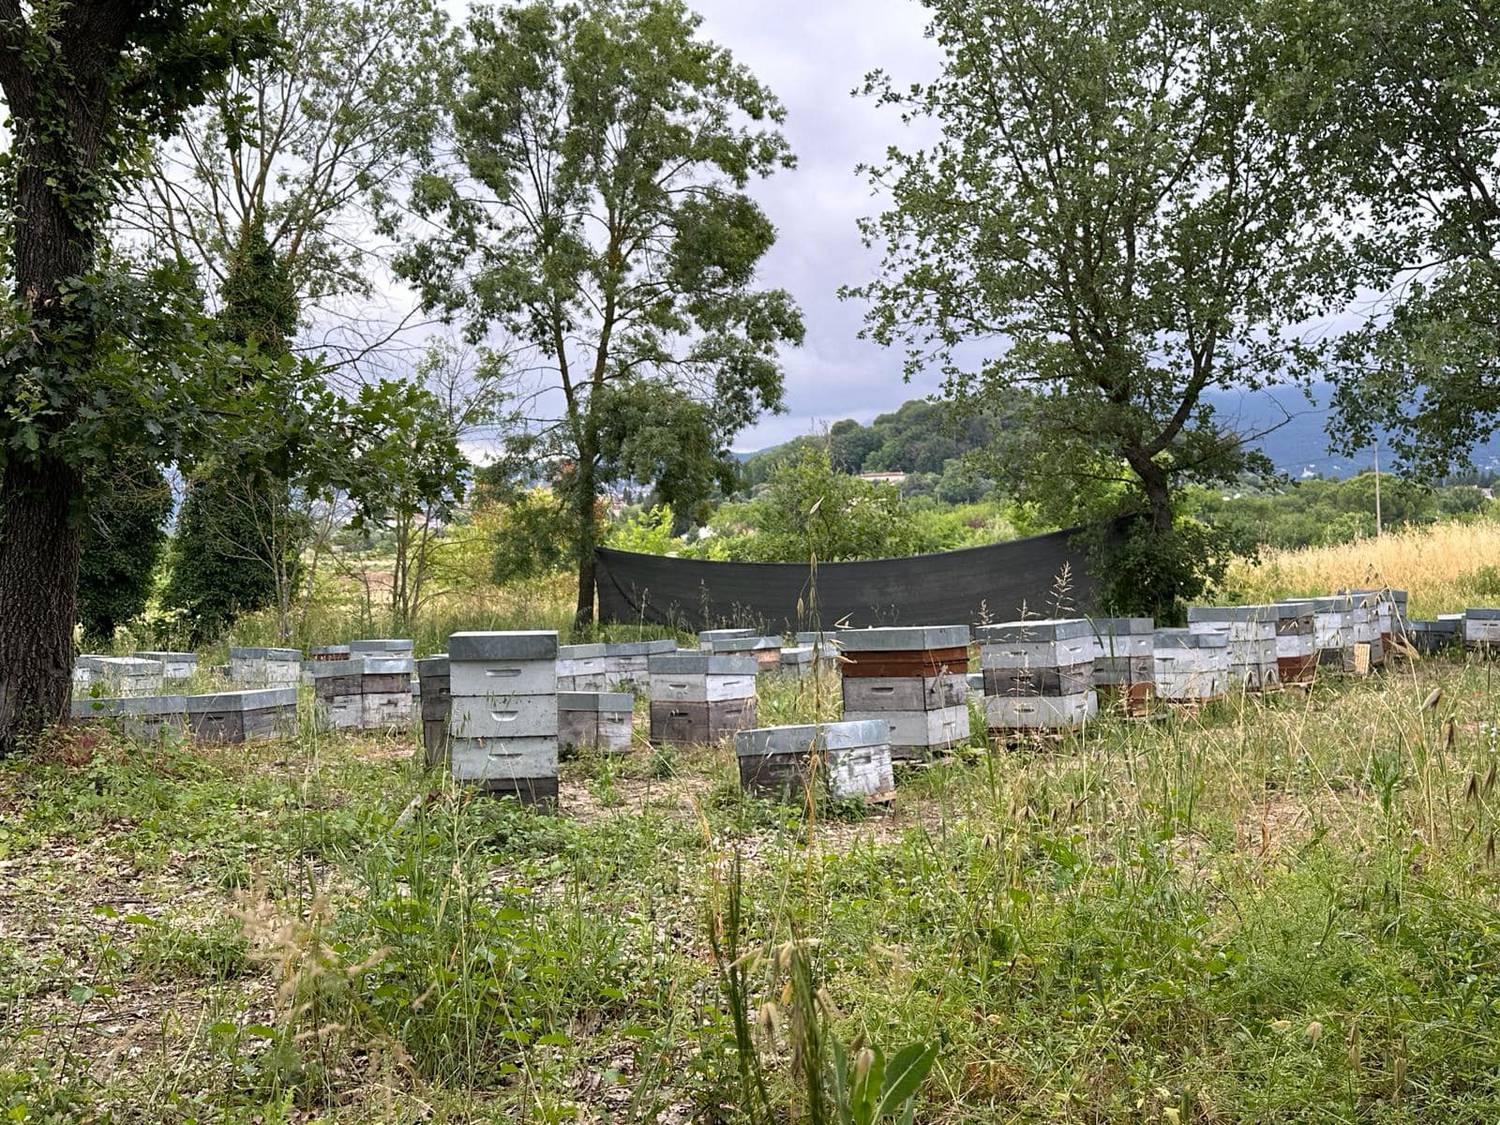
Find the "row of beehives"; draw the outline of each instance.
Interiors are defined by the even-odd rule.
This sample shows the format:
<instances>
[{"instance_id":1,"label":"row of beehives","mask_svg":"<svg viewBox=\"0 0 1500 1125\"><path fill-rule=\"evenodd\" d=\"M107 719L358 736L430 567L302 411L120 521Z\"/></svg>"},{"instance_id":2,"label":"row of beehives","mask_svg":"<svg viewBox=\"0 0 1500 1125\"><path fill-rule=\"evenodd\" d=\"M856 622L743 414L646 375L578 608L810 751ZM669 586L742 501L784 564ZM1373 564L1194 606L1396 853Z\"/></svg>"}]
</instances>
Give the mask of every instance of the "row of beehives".
<instances>
[{"instance_id":1,"label":"row of beehives","mask_svg":"<svg viewBox=\"0 0 1500 1125\"><path fill-rule=\"evenodd\" d=\"M558 687L565 691L631 690L644 695L649 690L651 657L676 653L677 643L669 639L637 642L584 644L560 646L557 658ZM824 634L813 632L798 633L794 645L777 636L764 636L751 629L710 629L698 634L700 651L716 655L745 655L754 659L757 673L776 671L798 676L810 675L820 660L826 663L832 660L832 647L824 643Z\"/></svg>"},{"instance_id":2,"label":"row of beehives","mask_svg":"<svg viewBox=\"0 0 1500 1125\"><path fill-rule=\"evenodd\" d=\"M1321 657L1357 671L1361 646L1368 648L1364 667L1383 660L1382 621L1399 620L1400 595L1345 596L1297 605L1195 609L1185 630L1155 630L1149 619L1024 621L982 627L977 631L987 726L997 730L1067 727L1096 714L1098 690L1154 694L1171 701L1202 701L1221 697L1233 685L1254 689L1310 679ZM815 657L838 650L845 721L885 722L897 757L922 756L969 740L969 627L959 625L839 631L831 643L815 633L805 636ZM768 641L748 630L715 630L700 634L700 652L668 652L664 641L625 654L644 657L652 742L707 745L757 722L756 673L772 665L756 656ZM629 695L573 691L561 696L555 721L563 744L614 752L629 748ZM591 650L575 646L556 657L554 691L585 676L609 676L610 672L571 661L602 658L604 646ZM447 703L440 688L423 687L424 738L432 754L440 753ZM434 660L420 677L426 685L440 674ZM1382 614L1382 603L1398 612Z\"/></svg>"},{"instance_id":3,"label":"row of beehives","mask_svg":"<svg viewBox=\"0 0 1500 1125\"><path fill-rule=\"evenodd\" d=\"M533 804L556 804L560 750L572 747L608 753L630 750L634 697L630 692L559 690L576 677L617 674L570 664L572 660L597 658L598 653L559 650L556 634L551 632L453 633L446 653L417 663L425 754L430 767L446 761L455 781ZM755 726L757 661L752 652L670 651L671 645L653 645L646 655L645 688L649 695L652 740L664 743L708 743ZM814 734L809 741L823 740L832 770L832 789L842 794L868 793L890 786L890 728L886 723L839 723L832 734ZM796 736L774 735L778 747L795 746Z\"/></svg>"},{"instance_id":4,"label":"row of beehives","mask_svg":"<svg viewBox=\"0 0 1500 1125\"><path fill-rule=\"evenodd\" d=\"M558 754L565 749L617 754L631 749L634 692L648 696L651 740L666 744L705 744L754 725L757 711L756 675L768 668L788 668L798 675L811 666L822 648L812 634L808 644L774 649L775 661L765 659L770 646L742 643L749 630L703 633L698 651L678 651L673 641L558 646L556 633L457 633L449 638L449 652L417 661L423 744L429 764L448 760L456 780L533 801L555 800Z\"/></svg>"},{"instance_id":5,"label":"row of beehives","mask_svg":"<svg viewBox=\"0 0 1500 1125\"><path fill-rule=\"evenodd\" d=\"M80 696L72 701L70 713L73 722L106 722L137 738L155 738L173 730L200 742L233 743L292 736L297 731L297 690L293 688L271 688L184 695L163 694L107 698Z\"/></svg>"},{"instance_id":6,"label":"row of beehives","mask_svg":"<svg viewBox=\"0 0 1500 1125\"><path fill-rule=\"evenodd\" d=\"M81 653L75 660L73 679L75 692L100 688L110 696L142 696L158 694L167 686L193 680L201 665L197 652L140 651L125 657ZM229 650L229 664L214 669L236 685L247 687L293 687L306 678L312 663L305 663L300 649L273 647L236 647ZM356 640L348 645L312 649L312 662L355 657L411 657L413 644L409 639Z\"/></svg>"}]
</instances>

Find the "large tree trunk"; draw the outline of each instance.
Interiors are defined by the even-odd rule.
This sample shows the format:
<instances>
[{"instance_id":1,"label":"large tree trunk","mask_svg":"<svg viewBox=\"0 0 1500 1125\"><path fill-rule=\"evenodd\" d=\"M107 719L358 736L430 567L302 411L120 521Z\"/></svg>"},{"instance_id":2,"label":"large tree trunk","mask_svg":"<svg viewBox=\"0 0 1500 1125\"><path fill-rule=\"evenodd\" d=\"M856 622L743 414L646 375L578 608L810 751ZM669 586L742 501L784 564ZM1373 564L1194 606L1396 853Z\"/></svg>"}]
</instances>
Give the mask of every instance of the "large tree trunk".
<instances>
[{"instance_id":1,"label":"large tree trunk","mask_svg":"<svg viewBox=\"0 0 1500 1125\"><path fill-rule=\"evenodd\" d=\"M77 509L84 487L74 467L44 452L34 457L11 455L0 483L0 757L13 753L48 724L65 717L70 694L81 530ZM85 208L71 210L48 171L62 144L40 147L46 158L22 166L17 175L13 222L16 297L36 319L43 341L71 316L60 297L69 280L83 276L93 259L95 242ZM66 366L89 354L91 330L86 321L65 349L45 350L37 358L44 364ZM87 136L91 130L75 126L74 137Z\"/></svg>"},{"instance_id":2,"label":"large tree trunk","mask_svg":"<svg viewBox=\"0 0 1500 1125\"><path fill-rule=\"evenodd\" d=\"M0 757L13 753L47 725L66 716L70 693L81 529L70 516L81 485L74 471L62 463L45 459L37 465L13 460L0 480Z\"/></svg>"},{"instance_id":3,"label":"large tree trunk","mask_svg":"<svg viewBox=\"0 0 1500 1125\"><path fill-rule=\"evenodd\" d=\"M577 549L578 585L574 624L575 632L581 636L592 630L595 620L595 597L596 571L595 550L598 540L596 505L596 476L591 455L580 457L579 477L576 483L575 501L578 526Z\"/></svg>"},{"instance_id":4,"label":"large tree trunk","mask_svg":"<svg viewBox=\"0 0 1500 1125\"><path fill-rule=\"evenodd\" d=\"M1153 532L1158 536L1166 536L1172 531L1174 520L1174 506L1170 482L1167 472L1142 450L1126 450L1125 458L1139 480L1142 493L1146 499Z\"/></svg>"}]
</instances>

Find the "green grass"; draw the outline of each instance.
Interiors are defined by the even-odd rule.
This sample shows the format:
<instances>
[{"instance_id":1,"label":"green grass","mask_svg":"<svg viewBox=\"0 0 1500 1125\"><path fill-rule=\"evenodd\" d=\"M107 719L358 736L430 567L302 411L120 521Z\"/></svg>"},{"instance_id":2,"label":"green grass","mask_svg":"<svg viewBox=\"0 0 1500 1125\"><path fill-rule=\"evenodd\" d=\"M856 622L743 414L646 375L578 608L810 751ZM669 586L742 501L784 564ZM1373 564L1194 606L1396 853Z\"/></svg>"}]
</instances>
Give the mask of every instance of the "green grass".
<instances>
[{"instance_id":1,"label":"green grass","mask_svg":"<svg viewBox=\"0 0 1500 1125\"><path fill-rule=\"evenodd\" d=\"M1427 661L1369 682L1338 682L1156 723L1104 721L1060 742L968 748L953 760L903 775L891 811L784 808L741 795L725 748L662 751L564 764L563 815L553 818L470 797L418 772L402 739L314 738L223 751L62 740L0 770L0 1118L21 1121L835 1121L840 1056L846 1081L910 1044L935 1053L912 1110L919 1122L1493 1121L1500 1118L1499 707L1491 665ZM763 681L764 722L831 714L837 685Z\"/></svg>"}]
</instances>

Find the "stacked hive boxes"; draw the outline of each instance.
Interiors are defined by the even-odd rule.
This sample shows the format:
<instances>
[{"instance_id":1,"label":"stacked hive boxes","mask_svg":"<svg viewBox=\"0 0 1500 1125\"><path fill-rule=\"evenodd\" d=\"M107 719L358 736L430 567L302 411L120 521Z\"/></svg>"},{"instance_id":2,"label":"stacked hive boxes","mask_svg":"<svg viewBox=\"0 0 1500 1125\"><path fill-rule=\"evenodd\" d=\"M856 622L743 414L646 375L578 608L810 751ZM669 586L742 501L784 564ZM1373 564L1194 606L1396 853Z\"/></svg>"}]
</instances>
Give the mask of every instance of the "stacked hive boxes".
<instances>
[{"instance_id":1,"label":"stacked hive boxes","mask_svg":"<svg viewBox=\"0 0 1500 1125\"><path fill-rule=\"evenodd\" d=\"M1152 638L1155 626L1152 618L1103 618L1092 621L1098 652L1093 667L1093 684L1100 699L1117 699L1126 714L1138 715L1147 709L1153 692L1154 663Z\"/></svg>"},{"instance_id":2,"label":"stacked hive boxes","mask_svg":"<svg viewBox=\"0 0 1500 1125\"><path fill-rule=\"evenodd\" d=\"M1456 644L1463 632L1463 623L1461 614L1432 621L1422 620L1410 620L1406 622L1406 639L1418 653L1429 654L1438 653Z\"/></svg>"},{"instance_id":3,"label":"stacked hive boxes","mask_svg":"<svg viewBox=\"0 0 1500 1125\"><path fill-rule=\"evenodd\" d=\"M268 647L230 648L229 676L234 683L268 687L296 686L301 680L301 653L299 649Z\"/></svg>"},{"instance_id":4,"label":"stacked hive boxes","mask_svg":"<svg viewBox=\"0 0 1500 1125\"><path fill-rule=\"evenodd\" d=\"M72 675L72 683L75 694L87 691L101 680L101 661L107 658L97 654L79 654L75 659Z\"/></svg>"},{"instance_id":5,"label":"stacked hive boxes","mask_svg":"<svg viewBox=\"0 0 1500 1125\"><path fill-rule=\"evenodd\" d=\"M1260 691L1280 685L1277 645L1277 623L1281 612L1274 605L1260 604L1242 606L1190 607L1188 611L1189 632L1202 634L1221 633L1226 637L1229 666L1229 686L1243 690Z\"/></svg>"},{"instance_id":6,"label":"stacked hive boxes","mask_svg":"<svg viewBox=\"0 0 1500 1125\"><path fill-rule=\"evenodd\" d=\"M351 649L349 645L330 645L314 647L309 650L309 656L311 663L348 660L351 655Z\"/></svg>"},{"instance_id":7,"label":"stacked hive boxes","mask_svg":"<svg viewBox=\"0 0 1500 1125\"><path fill-rule=\"evenodd\" d=\"M702 651L714 651L714 641L732 638L752 638L758 635L756 630L745 628L722 628L700 631L698 635L699 646Z\"/></svg>"},{"instance_id":8,"label":"stacked hive boxes","mask_svg":"<svg viewBox=\"0 0 1500 1125\"><path fill-rule=\"evenodd\" d=\"M1283 684L1309 684L1315 680L1319 661L1319 651L1317 645L1315 607L1309 602L1283 602L1276 605L1276 653L1280 679Z\"/></svg>"},{"instance_id":9,"label":"stacked hive boxes","mask_svg":"<svg viewBox=\"0 0 1500 1125\"><path fill-rule=\"evenodd\" d=\"M101 684L106 695L117 697L141 697L157 695L162 691L164 680L164 667L161 661L129 657L99 657L96 662L97 672L96 682Z\"/></svg>"},{"instance_id":10,"label":"stacked hive boxes","mask_svg":"<svg viewBox=\"0 0 1500 1125\"><path fill-rule=\"evenodd\" d=\"M643 695L649 692L649 657L676 651L676 642L670 639L612 643L605 645L604 662L605 682L595 688L582 688L578 690L608 691L613 689L628 690Z\"/></svg>"},{"instance_id":11,"label":"stacked hive boxes","mask_svg":"<svg viewBox=\"0 0 1500 1125\"><path fill-rule=\"evenodd\" d=\"M447 742L451 703L449 658L446 653L420 659L416 663L420 694L419 703L426 765L431 768L446 760L448 753Z\"/></svg>"},{"instance_id":12,"label":"stacked hive boxes","mask_svg":"<svg viewBox=\"0 0 1500 1125\"><path fill-rule=\"evenodd\" d=\"M783 674L796 678L806 678L812 676L815 669L816 651L811 645L782 648L779 655L779 668Z\"/></svg>"},{"instance_id":13,"label":"stacked hive boxes","mask_svg":"<svg viewBox=\"0 0 1500 1125\"><path fill-rule=\"evenodd\" d=\"M199 658L197 652L136 652L135 657L139 659L160 662L162 666L162 675L165 682L180 682L190 679L197 673Z\"/></svg>"},{"instance_id":14,"label":"stacked hive boxes","mask_svg":"<svg viewBox=\"0 0 1500 1125\"><path fill-rule=\"evenodd\" d=\"M309 663L308 671L312 679L318 724L325 729L390 731L408 729L411 720L412 698L410 686L414 662L408 657L354 656L344 660L316 660Z\"/></svg>"},{"instance_id":15,"label":"stacked hive boxes","mask_svg":"<svg viewBox=\"0 0 1500 1125\"><path fill-rule=\"evenodd\" d=\"M609 754L628 753L631 748L634 696L631 692L559 691L558 696L558 740L561 749Z\"/></svg>"},{"instance_id":16,"label":"stacked hive boxes","mask_svg":"<svg viewBox=\"0 0 1500 1125\"><path fill-rule=\"evenodd\" d=\"M782 638L769 636L757 637L752 650L756 658L759 672L764 673L770 673L779 671L781 667L781 654L783 647Z\"/></svg>"},{"instance_id":17,"label":"stacked hive boxes","mask_svg":"<svg viewBox=\"0 0 1500 1125\"><path fill-rule=\"evenodd\" d=\"M675 651L675 642L668 640L561 646L558 657L558 686L560 691L607 692L622 690L644 693L649 690L648 662L651 656Z\"/></svg>"},{"instance_id":18,"label":"stacked hive boxes","mask_svg":"<svg viewBox=\"0 0 1500 1125\"><path fill-rule=\"evenodd\" d=\"M166 731L187 731L196 741L218 743L240 743L260 739L293 736L297 727L297 693L295 687L189 695L160 695L131 698L74 699L70 712L74 720L114 722L133 737L154 737Z\"/></svg>"},{"instance_id":19,"label":"stacked hive boxes","mask_svg":"<svg viewBox=\"0 0 1500 1125\"><path fill-rule=\"evenodd\" d=\"M361 697L361 729L370 730L401 731L410 728L412 713L412 681L415 665L410 655L364 655L360 678Z\"/></svg>"},{"instance_id":20,"label":"stacked hive boxes","mask_svg":"<svg viewBox=\"0 0 1500 1125\"><path fill-rule=\"evenodd\" d=\"M1407 590L1381 587L1377 588L1361 588L1338 591L1342 595L1347 595L1362 600L1372 608L1375 615L1383 654L1391 654L1398 638L1403 638L1406 630L1407 607L1409 598Z\"/></svg>"},{"instance_id":21,"label":"stacked hive boxes","mask_svg":"<svg viewBox=\"0 0 1500 1125\"><path fill-rule=\"evenodd\" d=\"M606 688L606 646L600 643L559 646L556 664L557 687L559 691L598 691Z\"/></svg>"},{"instance_id":22,"label":"stacked hive boxes","mask_svg":"<svg viewBox=\"0 0 1500 1125\"><path fill-rule=\"evenodd\" d=\"M351 656L398 657L411 657L414 650L414 643L411 639L393 638L377 638L351 641L348 647Z\"/></svg>"},{"instance_id":23,"label":"stacked hive boxes","mask_svg":"<svg viewBox=\"0 0 1500 1125\"><path fill-rule=\"evenodd\" d=\"M844 630L838 634L841 659L843 718L847 721L882 721L891 724L891 755L900 758L918 758L969 740L971 731L967 697L969 627L965 625Z\"/></svg>"},{"instance_id":24,"label":"stacked hive boxes","mask_svg":"<svg viewBox=\"0 0 1500 1125\"><path fill-rule=\"evenodd\" d=\"M1384 665L1386 646L1384 640L1381 607L1390 608L1390 603L1383 593L1361 593L1350 596L1353 602L1350 619L1355 648L1355 666L1353 671L1363 673Z\"/></svg>"},{"instance_id":25,"label":"stacked hive boxes","mask_svg":"<svg viewBox=\"0 0 1500 1125\"><path fill-rule=\"evenodd\" d=\"M1282 604L1304 604L1311 607L1314 617L1315 642L1318 652L1318 660L1321 667L1350 671L1355 671L1356 657L1353 622L1354 601L1348 595L1307 599L1303 603L1289 602Z\"/></svg>"},{"instance_id":26,"label":"stacked hive boxes","mask_svg":"<svg viewBox=\"0 0 1500 1125\"><path fill-rule=\"evenodd\" d=\"M1156 697L1170 702L1201 703L1221 698L1226 694L1230 675L1229 638L1226 632L1193 632L1188 629L1158 629L1153 636L1154 681Z\"/></svg>"},{"instance_id":27,"label":"stacked hive boxes","mask_svg":"<svg viewBox=\"0 0 1500 1125\"><path fill-rule=\"evenodd\" d=\"M183 695L153 695L133 698L98 698L76 697L71 701L70 716L73 721L100 722L117 727L132 738L153 739L168 731L183 732L187 721L187 697Z\"/></svg>"},{"instance_id":28,"label":"stacked hive boxes","mask_svg":"<svg viewBox=\"0 0 1500 1125\"><path fill-rule=\"evenodd\" d=\"M458 782L474 784L494 794L515 796L524 803L555 805L558 792L558 715L556 681L557 637L556 632L494 632L490 633L454 633L449 639L450 708L449 739L453 778Z\"/></svg>"},{"instance_id":29,"label":"stacked hive boxes","mask_svg":"<svg viewBox=\"0 0 1500 1125\"><path fill-rule=\"evenodd\" d=\"M314 658L307 667L313 683L314 711L317 727L327 730L360 730L363 724L363 693L361 681L364 661L359 659L328 660Z\"/></svg>"},{"instance_id":30,"label":"stacked hive boxes","mask_svg":"<svg viewBox=\"0 0 1500 1125\"><path fill-rule=\"evenodd\" d=\"M186 697L188 727L196 739L207 742L238 743L261 739L292 736L297 730L297 687L275 688L224 692Z\"/></svg>"},{"instance_id":31,"label":"stacked hive boxes","mask_svg":"<svg viewBox=\"0 0 1500 1125\"><path fill-rule=\"evenodd\" d=\"M1066 729L1082 724L1097 713L1097 697L1093 689L1094 663L1101 650L1092 623L1079 618L1018 621L980 627L977 631L984 684L987 727L996 731Z\"/></svg>"},{"instance_id":32,"label":"stacked hive boxes","mask_svg":"<svg viewBox=\"0 0 1500 1125\"><path fill-rule=\"evenodd\" d=\"M801 631L795 635L796 645L800 647L811 647L814 652L814 663L822 667L836 667L838 663L838 648L834 634L817 631Z\"/></svg>"},{"instance_id":33,"label":"stacked hive boxes","mask_svg":"<svg viewBox=\"0 0 1500 1125\"><path fill-rule=\"evenodd\" d=\"M1468 608L1463 616L1462 634L1465 645L1469 649L1489 654L1500 651L1500 609L1481 607Z\"/></svg>"},{"instance_id":34,"label":"stacked hive boxes","mask_svg":"<svg viewBox=\"0 0 1500 1125\"><path fill-rule=\"evenodd\" d=\"M758 672L763 673L778 670L780 666L780 654L782 643L780 637L765 637L752 634L735 636L719 635L709 636L707 643L709 652L720 655L737 654L749 654L755 659Z\"/></svg>"},{"instance_id":35,"label":"stacked hive boxes","mask_svg":"<svg viewBox=\"0 0 1500 1125\"><path fill-rule=\"evenodd\" d=\"M889 725L881 719L753 729L738 733L735 738L741 788L791 800L801 797L809 785L825 790L835 798L869 797L894 789Z\"/></svg>"},{"instance_id":36,"label":"stacked hive boxes","mask_svg":"<svg viewBox=\"0 0 1500 1125\"><path fill-rule=\"evenodd\" d=\"M757 714L756 683L757 663L752 653L719 654L698 652L677 652L651 656L649 665L650 731L651 741L683 745L712 743L729 734L755 726Z\"/></svg>"}]
</instances>

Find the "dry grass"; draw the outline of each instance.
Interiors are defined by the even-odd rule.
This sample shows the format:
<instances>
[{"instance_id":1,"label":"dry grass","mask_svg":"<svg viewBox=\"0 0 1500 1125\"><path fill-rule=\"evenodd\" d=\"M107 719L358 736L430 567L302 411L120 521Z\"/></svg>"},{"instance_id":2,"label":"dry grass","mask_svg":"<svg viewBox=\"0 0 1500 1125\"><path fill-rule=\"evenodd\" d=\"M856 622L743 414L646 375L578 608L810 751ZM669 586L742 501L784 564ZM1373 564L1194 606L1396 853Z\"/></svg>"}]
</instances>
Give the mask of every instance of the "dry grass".
<instances>
[{"instance_id":1,"label":"dry grass","mask_svg":"<svg viewBox=\"0 0 1500 1125\"><path fill-rule=\"evenodd\" d=\"M1224 589L1228 600L1267 600L1284 597L1325 594L1345 586L1387 586L1410 590L1410 612L1419 618L1460 611L1475 605L1493 604L1500 595L1500 522L1450 523L1411 529L1338 546L1267 552L1258 562L1237 561L1232 567Z\"/></svg>"}]
</instances>

